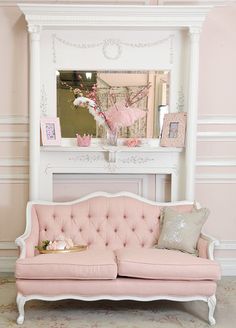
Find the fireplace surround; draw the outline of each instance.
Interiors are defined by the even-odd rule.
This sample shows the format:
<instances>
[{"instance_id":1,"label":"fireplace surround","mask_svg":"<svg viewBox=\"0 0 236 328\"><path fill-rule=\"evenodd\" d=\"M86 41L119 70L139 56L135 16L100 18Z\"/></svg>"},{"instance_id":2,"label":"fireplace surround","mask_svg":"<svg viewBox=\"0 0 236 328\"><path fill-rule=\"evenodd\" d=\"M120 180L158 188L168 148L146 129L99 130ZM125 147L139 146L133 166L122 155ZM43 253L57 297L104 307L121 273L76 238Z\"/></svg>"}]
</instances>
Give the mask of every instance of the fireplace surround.
<instances>
[{"instance_id":1,"label":"fireplace surround","mask_svg":"<svg viewBox=\"0 0 236 328\"><path fill-rule=\"evenodd\" d=\"M20 8L24 14L28 24L30 56L30 199L52 200L53 174L59 173L82 174L96 173L103 174L171 174L171 201L185 199L194 200L195 161L196 155L196 133L198 85L199 39L203 22L211 7L207 6L130 6L108 5L91 6L85 5L19 4ZM56 72L63 69L124 70L168 70L170 74L170 112L187 111L187 122L186 145L184 149L153 146L151 142L147 142L141 147L132 149L121 146L108 148L98 144L84 149L73 145L69 140L65 140L62 147L40 147L40 116L56 117Z\"/></svg>"}]
</instances>

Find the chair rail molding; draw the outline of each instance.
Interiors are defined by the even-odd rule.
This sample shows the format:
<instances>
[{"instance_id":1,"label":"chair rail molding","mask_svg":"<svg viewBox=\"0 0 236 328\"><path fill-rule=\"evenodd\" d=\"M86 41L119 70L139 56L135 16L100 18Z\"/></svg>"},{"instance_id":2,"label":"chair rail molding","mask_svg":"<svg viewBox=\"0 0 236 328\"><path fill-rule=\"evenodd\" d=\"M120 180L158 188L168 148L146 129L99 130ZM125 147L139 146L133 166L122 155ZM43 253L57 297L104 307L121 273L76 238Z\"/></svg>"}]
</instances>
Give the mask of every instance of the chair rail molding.
<instances>
[{"instance_id":1,"label":"chair rail molding","mask_svg":"<svg viewBox=\"0 0 236 328\"><path fill-rule=\"evenodd\" d=\"M29 118L26 116L9 115L0 115L0 125L15 125L28 124L29 122Z\"/></svg>"},{"instance_id":2,"label":"chair rail molding","mask_svg":"<svg viewBox=\"0 0 236 328\"><path fill-rule=\"evenodd\" d=\"M196 183L207 184L235 184L236 182L236 174L232 174L234 173L230 174L197 174L196 177Z\"/></svg>"},{"instance_id":3,"label":"chair rail molding","mask_svg":"<svg viewBox=\"0 0 236 328\"><path fill-rule=\"evenodd\" d=\"M28 174L20 173L3 173L5 174L0 174L0 180L1 184L17 184L22 183L27 184L29 179L29 175Z\"/></svg>"},{"instance_id":4,"label":"chair rail molding","mask_svg":"<svg viewBox=\"0 0 236 328\"><path fill-rule=\"evenodd\" d=\"M29 165L29 164L28 160L25 159L20 157L6 158L0 157L0 167L28 167Z\"/></svg>"},{"instance_id":5,"label":"chair rail molding","mask_svg":"<svg viewBox=\"0 0 236 328\"><path fill-rule=\"evenodd\" d=\"M29 133L27 132L23 132L7 131L3 131L1 132L0 133L0 141L6 142L6 141L10 142L14 141L28 141L29 139Z\"/></svg>"},{"instance_id":6,"label":"chair rail molding","mask_svg":"<svg viewBox=\"0 0 236 328\"><path fill-rule=\"evenodd\" d=\"M121 170L124 165L135 168L135 173L165 174L164 168L168 168L173 178L172 199L184 198L194 201L197 120L198 92L199 39L203 22L213 6L197 5L199 6L115 5L35 4L18 4L26 19L30 36L30 133L30 200L38 199L45 187L41 182L45 174L45 170L49 172L49 168L45 166L46 160L50 158L49 154L40 149L40 98L42 100L42 90L44 90L43 105L47 107L47 116L56 116L56 69L78 69L78 57L81 58L79 69L109 70L113 69L117 70L158 69L171 71L170 96L170 111L175 113L179 94L179 90L185 90L183 96L187 103L183 105L183 110L188 112L188 122L186 142L186 151L179 156L173 151L174 159L178 158L178 163L172 164L169 158L163 167L157 165L158 169L154 172L156 149L149 155L148 160L141 160L141 153L128 155L109 151L105 166L108 173L129 173ZM60 161L60 169L54 164L55 170L70 172L71 164L66 158L64 164ZM116 56L108 56L109 50L116 48ZM157 155L167 160L166 153L160 151ZM180 181L186 181L184 192L180 186ZM85 165L90 166L90 171L95 168L90 161ZM52 156L63 156L63 152L59 155L52 152ZM95 53L98 61L92 60ZM89 45L94 45L92 52ZM97 172L104 173L104 168ZM85 167L81 172L76 173L85 173ZM80 149L76 150L80 157ZM90 158L98 155L91 154Z\"/></svg>"},{"instance_id":7,"label":"chair rail molding","mask_svg":"<svg viewBox=\"0 0 236 328\"><path fill-rule=\"evenodd\" d=\"M196 162L196 166L199 167L236 167L236 157L232 158L220 158L208 157L204 157L202 158L198 158Z\"/></svg>"},{"instance_id":8,"label":"chair rail molding","mask_svg":"<svg viewBox=\"0 0 236 328\"><path fill-rule=\"evenodd\" d=\"M234 142L236 139L236 132L234 131L222 131L224 132L216 131L212 131L214 132L208 131L204 131L202 132L197 132L197 138L199 142L203 142L207 141L214 142Z\"/></svg>"},{"instance_id":9,"label":"chair rail molding","mask_svg":"<svg viewBox=\"0 0 236 328\"><path fill-rule=\"evenodd\" d=\"M198 125L235 125L236 123L236 116L232 115L203 115L205 116L200 116L198 119Z\"/></svg>"}]
</instances>

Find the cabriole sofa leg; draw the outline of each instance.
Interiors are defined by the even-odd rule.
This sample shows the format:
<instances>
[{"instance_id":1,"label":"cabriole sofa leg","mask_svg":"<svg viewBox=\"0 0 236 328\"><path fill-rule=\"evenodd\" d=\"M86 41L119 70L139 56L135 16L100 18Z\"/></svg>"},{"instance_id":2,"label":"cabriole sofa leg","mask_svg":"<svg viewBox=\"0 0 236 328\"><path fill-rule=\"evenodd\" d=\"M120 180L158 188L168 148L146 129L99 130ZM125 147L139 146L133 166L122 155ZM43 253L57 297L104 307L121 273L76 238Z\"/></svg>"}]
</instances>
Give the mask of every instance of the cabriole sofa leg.
<instances>
[{"instance_id":1,"label":"cabriole sofa leg","mask_svg":"<svg viewBox=\"0 0 236 328\"><path fill-rule=\"evenodd\" d=\"M215 295L212 295L212 296L208 298L209 315L209 321L210 325L215 325L216 322L213 315L214 315L214 313L216 305L216 299Z\"/></svg>"},{"instance_id":2,"label":"cabriole sofa leg","mask_svg":"<svg viewBox=\"0 0 236 328\"><path fill-rule=\"evenodd\" d=\"M17 324L23 324L24 320L24 307L26 300L26 298L22 295L18 293L17 296L16 300L19 314L17 320Z\"/></svg>"}]
</instances>

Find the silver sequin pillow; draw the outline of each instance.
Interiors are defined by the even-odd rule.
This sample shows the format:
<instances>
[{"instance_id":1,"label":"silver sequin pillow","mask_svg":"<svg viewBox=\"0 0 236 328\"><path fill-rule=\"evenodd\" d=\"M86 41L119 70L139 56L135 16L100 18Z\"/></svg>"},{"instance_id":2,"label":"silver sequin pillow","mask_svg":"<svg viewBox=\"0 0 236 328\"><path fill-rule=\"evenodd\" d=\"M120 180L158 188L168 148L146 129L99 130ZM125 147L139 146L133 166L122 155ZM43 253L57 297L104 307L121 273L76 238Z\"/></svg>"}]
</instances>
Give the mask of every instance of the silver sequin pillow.
<instances>
[{"instance_id":1,"label":"silver sequin pillow","mask_svg":"<svg viewBox=\"0 0 236 328\"><path fill-rule=\"evenodd\" d=\"M180 213L170 208L166 207L164 210L163 217L162 228L158 243L156 246L158 248L162 248L187 252L191 254L197 254L197 244L201 231L202 227L206 220L209 214L209 210L205 208L197 209L193 209L193 211L189 213Z\"/></svg>"}]
</instances>

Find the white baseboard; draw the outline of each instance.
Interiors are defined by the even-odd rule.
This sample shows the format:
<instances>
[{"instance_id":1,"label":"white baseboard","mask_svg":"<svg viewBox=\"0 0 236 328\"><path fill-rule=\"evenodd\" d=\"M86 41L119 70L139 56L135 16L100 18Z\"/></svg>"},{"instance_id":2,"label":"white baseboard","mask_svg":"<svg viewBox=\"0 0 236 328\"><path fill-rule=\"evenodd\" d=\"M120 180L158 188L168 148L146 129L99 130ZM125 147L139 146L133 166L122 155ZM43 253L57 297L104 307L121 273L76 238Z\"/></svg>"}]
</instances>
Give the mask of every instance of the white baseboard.
<instances>
[{"instance_id":1,"label":"white baseboard","mask_svg":"<svg viewBox=\"0 0 236 328\"><path fill-rule=\"evenodd\" d=\"M0 273L13 273L15 270L15 262L17 258L18 257L0 257Z\"/></svg>"},{"instance_id":2,"label":"white baseboard","mask_svg":"<svg viewBox=\"0 0 236 328\"><path fill-rule=\"evenodd\" d=\"M236 258L216 258L216 260L220 263L222 272L222 276L236 276Z\"/></svg>"}]
</instances>

